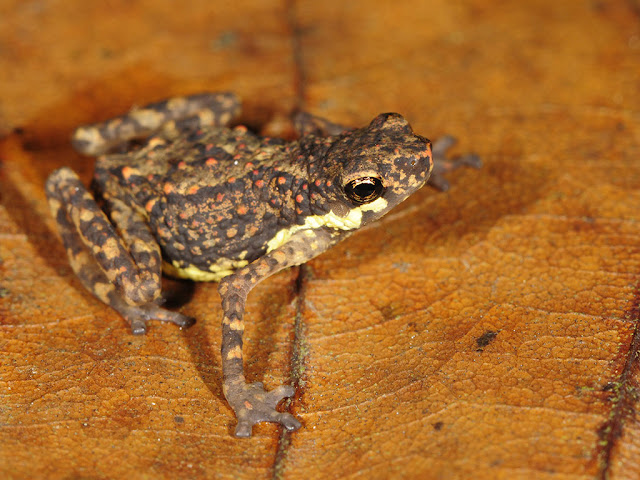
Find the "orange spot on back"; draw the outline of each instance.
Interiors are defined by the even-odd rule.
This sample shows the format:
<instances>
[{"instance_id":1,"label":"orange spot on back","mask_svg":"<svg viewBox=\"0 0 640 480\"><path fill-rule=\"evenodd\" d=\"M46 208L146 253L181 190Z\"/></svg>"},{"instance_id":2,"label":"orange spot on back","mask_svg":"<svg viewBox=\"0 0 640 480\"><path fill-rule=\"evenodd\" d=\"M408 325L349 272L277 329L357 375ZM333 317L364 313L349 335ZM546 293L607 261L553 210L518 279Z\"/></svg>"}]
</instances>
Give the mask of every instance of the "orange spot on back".
<instances>
[{"instance_id":1,"label":"orange spot on back","mask_svg":"<svg viewBox=\"0 0 640 480\"><path fill-rule=\"evenodd\" d=\"M133 175L135 172L135 171L132 167L126 166L121 169L121 172L124 179L128 180L132 174Z\"/></svg>"}]
</instances>

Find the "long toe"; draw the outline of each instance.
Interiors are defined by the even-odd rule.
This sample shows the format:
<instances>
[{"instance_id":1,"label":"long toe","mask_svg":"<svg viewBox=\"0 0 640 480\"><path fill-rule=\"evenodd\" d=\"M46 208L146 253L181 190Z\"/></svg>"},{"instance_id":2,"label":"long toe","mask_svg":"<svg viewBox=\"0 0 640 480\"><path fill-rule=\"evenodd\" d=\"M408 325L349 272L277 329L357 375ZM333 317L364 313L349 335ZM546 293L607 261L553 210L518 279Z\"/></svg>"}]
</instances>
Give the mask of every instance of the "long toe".
<instances>
[{"instance_id":1,"label":"long toe","mask_svg":"<svg viewBox=\"0 0 640 480\"><path fill-rule=\"evenodd\" d=\"M280 386L266 393L265 399L265 403L272 404L274 408L281 400L285 398L292 397L295 393L295 389L290 386L286 385L284 386Z\"/></svg>"},{"instance_id":2,"label":"long toe","mask_svg":"<svg viewBox=\"0 0 640 480\"><path fill-rule=\"evenodd\" d=\"M147 331L146 320L140 318L136 318L131 320L130 325L131 331L133 335L142 335L146 334Z\"/></svg>"},{"instance_id":3,"label":"long toe","mask_svg":"<svg viewBox=\"0 0 640 480\"><path fill-rule=\"evenodd\" d=\"M286 412L280 414L280 416L277 421L282 425L289 431L294 431L299 429L302 425L294 416Z\"/></svg>"}]
</instances>

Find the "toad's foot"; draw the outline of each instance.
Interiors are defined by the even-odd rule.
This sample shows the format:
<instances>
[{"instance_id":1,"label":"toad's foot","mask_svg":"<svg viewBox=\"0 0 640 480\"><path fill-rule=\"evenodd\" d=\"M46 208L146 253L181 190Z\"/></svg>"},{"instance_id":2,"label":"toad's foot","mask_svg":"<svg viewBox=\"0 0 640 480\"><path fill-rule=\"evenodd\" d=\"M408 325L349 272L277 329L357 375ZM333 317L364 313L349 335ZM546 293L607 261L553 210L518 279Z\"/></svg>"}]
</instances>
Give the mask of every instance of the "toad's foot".
<instances>
[{"instance_id":1,"label":"toad's foot","mask_svg":"<svg viewBox=\"0 0 640 480\"><path fill-rule=\"evenodd\" d=\"M432 149L434 160L434 168L428 180L429 185L441 191L447 191L450 187L449 182L445 179L443 175L451 171L461 167L469 167L478 169L482 166L482 162L479 156L473 153L463 155L450 159L446 157L447 151L456 143L456 139L451 136L447 135L440 138L433 144Z\"/></svg>"},{"instance_id":2,"label":"toad's foot","mask_svg":"<svg viewBox=\"0 0 640 480\"><path fill-rule=\"evenodd\" d=\"M133 335L141 335L146 334L147 328L147 321L154 320L173 323L184 329L192 326L195 322L194 318L175 312L163 309L155 304L152 303L138 306L128 306L117 309L130 324Z\"/></svg>"},{"instance_id":3,"label":"toad's foot","mask_svg":"<svg viewBox=\"0 0 640 480\"><path fill-rule=\"evenodd\" d=\"M236 415L238 422L235 431L235 437L250 437L253 425L262 422L272 422L281 424L289 431L295 431L301 427L301 423L291 414L276 411L276 407L282 399L293 396L295 392L294 388L290 386L280 386L271 391L267 392L260 381L248 385L243 381L227 385L225 389L225 395Z\"/></svg>"}]
</instances>

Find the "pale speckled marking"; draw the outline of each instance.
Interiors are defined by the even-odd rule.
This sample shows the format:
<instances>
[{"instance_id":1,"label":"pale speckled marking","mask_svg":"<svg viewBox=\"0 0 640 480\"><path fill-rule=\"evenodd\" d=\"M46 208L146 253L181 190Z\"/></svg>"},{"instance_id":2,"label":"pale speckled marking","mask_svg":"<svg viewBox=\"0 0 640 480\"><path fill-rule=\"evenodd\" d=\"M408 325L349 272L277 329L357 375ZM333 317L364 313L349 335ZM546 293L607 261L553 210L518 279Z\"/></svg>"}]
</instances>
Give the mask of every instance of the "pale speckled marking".
<instances>
[{"instance_id":1,"label":"pale speckled marking","mask_svg":"<svg viewBox=\"0 0 640 480\"><path fill-rule=\"evenodd\" d=\"M152 139L147 142L147 148L152 149L158 147L162 145L166 145L167 141L165 139L155 136L157 137L150 138Z\"/></svg>"},{"instance_id":2,"label":"pale speckled marking","mask_svg":"<svg viewBox=\"0 0 640 480\"><path fill-rule=\"evenodd\" d=\"M240 359L242 358L242 350L240 346L237 346L227 352L226 358L227 360ZM235 330L244 330L244 328L240 329L233 329Z\"/></svg>"},{"instance_id":3,"label":"pale speckled marking","mask_svg":"<svg viewBox=\"0 0 640 480\"><path fill-rule=\"evenodd\" d=\"M180 96L170 98L166 101L167 109L171 111L176 111L183 110L188 108L188 103L187 98Z\"/></svg>"},{"instance_id":4,"label":"pale speckled marking","mask_svg":"<svg viewBox=\"0 0 640 480\"><path fill-rule=\"evenodd\" d=\"M177 278L189 279L195 281L210 282L208 281L218 282L223 278L231 274L238 269L246 266L249 262L247 260L231 261L224 259L217 263L210 266L210 272L202 270L197 267L192 265L188 266L181 266L179 262L175 261L173 263L163 262L162 267L163 272L170 276Z\"/></svg>"},{"instance_id":5,"label":"pale speckled marking","mask_svg":"<svg viewBox=\"0 0 640 480\"><path fill-rule=\"evenodd\" d=\"M362 216L364 211L370 211L379 212L387 208L388 202L381 197L373 202L351 209L347 215L343 217L337 215L331 211L327 214L321 216L317 215L308 217L303 225L294 225L288 228L280 230L267 244L267 253L268 253L287 243L293 235L299 231L313 232L313 230L324 227L347 231L360 228L362 221Z\"/></svg>"},{"instance_id":6,"label":"pale speckled marking","mask_svg":"<svg viewBox=\"0 0 640 480\"><path fill-rule=\"evenodd\" d=\"M94 246L93 249L94 252L103 254L107 260L113 260L121 255L122 244L116 238L110 237L106 241L102 246Z\"/></svg>"},{"instance_id":7,"label":"pale speckled marking","mask_svg":"<svg viewBox=\"0 0 640 480\"><path fill-rule=\"evenodd\" d=\"M236 320L235 320L231 322L230 321L229 327L233 330L238 331L242 331L245 329L244 322Z\"/></svg>"},{"instance_id":8,"label":"pale speckled marking","mask_svg":"<svg viewBox=\"0 0 640 480\"><path fill-rule=\"evenodd\" d=\"M88 222L92 220L94 218L95 214L89 210L81 210L77 213L79 213L79 220L83 222Z\"/></svg>"},{"instance_id":9,"label":"pale speckled marking","mask_svg":"<svg viewBox=\"0 0 640 480\"><path fill-rule=\"evenodd\" d=\"M108 295L114 291L114 286L110 283L95 283L93 287L95 293L98 298L103 299L108 298Z\"/></svg>"},{"instance_id":10,"label":"pale speckled marking","mask_svg":"<svg viewBox=\"0 0 640 480\"><path fill-rule=\"evenodd\" d=\"M83 142L92 147L86 149L87 153L92 154L99 154L107 143L104 138L99 129L91 126L79 127L74 133L73 137L76 142Z\"/></svg>"},{"instance_id":11,"label":"pale speckled marking","mask_svg":"<svg viewBox=\"0 0 640 480\"><path fill-rule=\"evenodd\" d=\"M147 109L138 109L132 110L129 114L129 118L135 121L142 127L145 129L154 130L158 128L165 120L166 116L159 112L153 110Z\"/></svg>"},{"instance_id":12,"label":"pale speckled marking","mask_svg":"<svg viewBox=\"0 0 640 480\"><path fill-rule=\"evenodd\" d=\"M205 112L201 112L197 115L201 125L212 125L216 119L211 111L203 111ZM227 123L230 118L228 117L225 118L224 115L221 119L222 124L223 123Z\"/></svg>"}]
</instances>

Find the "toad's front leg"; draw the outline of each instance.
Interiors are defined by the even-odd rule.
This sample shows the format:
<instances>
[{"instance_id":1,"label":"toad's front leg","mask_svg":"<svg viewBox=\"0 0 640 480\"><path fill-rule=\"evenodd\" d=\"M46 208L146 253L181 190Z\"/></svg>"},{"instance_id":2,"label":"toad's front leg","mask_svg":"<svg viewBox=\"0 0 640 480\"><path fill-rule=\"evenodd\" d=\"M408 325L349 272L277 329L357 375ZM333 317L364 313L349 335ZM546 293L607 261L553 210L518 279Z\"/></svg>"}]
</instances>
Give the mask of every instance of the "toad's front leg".
<instances>
[{"instance_id":1,"label":"toad's front leg","mask_svg":"<svg viewBox=\"0 0 640 480\"><path fill-rule=\"evenodd\" d=\"M446 135L433 142L432 150L434 158L434 167L429 178L427 184L441 191L447 191L450 187L449 183L443 175L460 167L470 167L478 169L482 166L482 161L478 155L471 153L462 155L451 159L447 158L447 152L457 141L454 136Z\"/></svg>"},{"instance_id":2,"label":"toad's front leg","mask_svg":"<svg viewBox=\"0 0 640 480\"><path fill-rule=\"evenodd\" d=\"M327 249L339 239L325 229L301 231L293 235L287 243L271 251L249 265L222 279L219 285L219 292L222 298L223 315L222 330L222 362L224 382L223 389L225 396L235 413L238 421L235 431L237 437L250 437L253 425L260 422L278 422L291 432L301 427L301 423L289 413L277 412L276 407L281 400L294 394L294 389L290 386L281 386L271 391L266 391L260 382L247 384L244 376L242 346L243 342L245 301L250 290L258 283L273 274L287 267L304 263Z\"/></svg>"}]
</instances>

